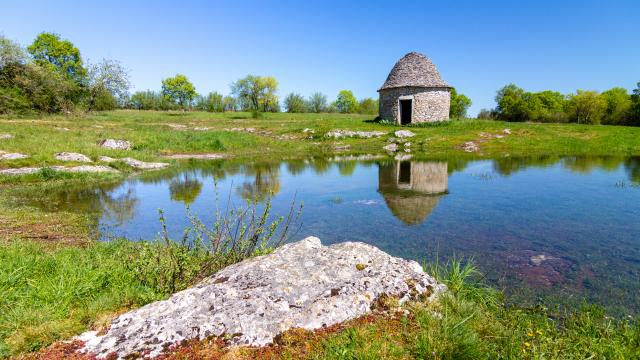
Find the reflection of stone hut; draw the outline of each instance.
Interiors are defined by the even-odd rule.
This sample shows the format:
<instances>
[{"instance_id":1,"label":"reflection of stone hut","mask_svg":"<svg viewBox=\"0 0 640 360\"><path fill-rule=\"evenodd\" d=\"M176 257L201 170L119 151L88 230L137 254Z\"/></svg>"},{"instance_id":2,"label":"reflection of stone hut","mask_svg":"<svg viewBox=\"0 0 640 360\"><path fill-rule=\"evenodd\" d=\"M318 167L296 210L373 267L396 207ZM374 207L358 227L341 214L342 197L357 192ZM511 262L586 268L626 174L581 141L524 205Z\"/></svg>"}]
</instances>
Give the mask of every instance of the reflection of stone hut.
<instances>
[{"instance_id":1,"label":"reflection of stone hut","mask_svg":"<svg viewBox=\"0 0 640 360\"><path fill-rule=\"evenodd\" d=\"M399 219L408 225L417 225L424 221L431 213L436 206L441 196L448 192L448 175L446 162L429 162L407 161L401 162L397 161L392 163L379 165L379 190L391 212Z\"/></svg>"},{"instance_id":2,"label":"reflection of stone hut","mask_svg":"<svg viewBox=\"0 0 640 360\"><path fill-rule=\"evenodd\" d=\"M450 95L450 86L442 80L439 73L431 60L424 55L414 52L407 54L397 62L391 71L382 87L378 90L379 94L379 114L381 118L402 124L440 121L449 119Z\"/></svg>"}]
</instances>

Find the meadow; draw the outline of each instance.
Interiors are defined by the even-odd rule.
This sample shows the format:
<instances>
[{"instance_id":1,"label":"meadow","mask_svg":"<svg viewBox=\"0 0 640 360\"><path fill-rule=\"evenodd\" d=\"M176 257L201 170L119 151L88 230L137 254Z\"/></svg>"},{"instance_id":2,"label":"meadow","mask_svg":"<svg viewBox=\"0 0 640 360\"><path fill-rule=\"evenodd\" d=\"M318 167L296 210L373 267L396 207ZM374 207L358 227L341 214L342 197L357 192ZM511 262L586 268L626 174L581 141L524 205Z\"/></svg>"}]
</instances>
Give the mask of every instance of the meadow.
<instances>
[{"instance_id":1,"label":"meadow","mask_svg":"<svg viewBox=\"0 0 640 360\"><path fill-rule=\"evenodd\" d=\"M112 181L137 171L120 162L102 164L121 171L116 174L71 174L43 171L26 176L0 176L0 293L5 294L0 300L0 357L19 356L50 359L65 358L65 346L46 347L88 329L102 329L116 314L162 298L193 283L225 265L267 251L267 247L239 254L222 254L213 261L209 250L166 241L132 242L124 240L107 243L97 242L86 226L95 220L90 213L50 212L18 203L25 193L46 195L53 188ZM396 311L397 304L384 304L372 315L317 333L294 331L284 334L275 345L262 349L228 350L215 341L189 344L167 358L197 358L201 357L346 359L545 358L570 359L596 358L619 359L640 357L640 322L631 318L611 318L602 310L586 303L581 309L519 308L506 305L500 293L484 285L470 262L451 261L448 265L429 265L426 269L448 285L452 292L434 305L415 301ZM78 115L0 118L0 134L10 134L14 137L0 140L0 150L28 154L26 159L0 161L0 169L77 164L57 161L53 154L64 151L83 153L99 163L98 156L168 162L172 167L190 161L167 158L172 155L215 154L238 162L335 155L384 154L383 147L400 127L375 122L372 116L349 114L309 114L265 113L257 120L249 113L168 112L122 110ZM483 158L531 155L640 155L640 128L619 126L519 123L482 120L456 120L444 123L403 128L417 134L410 140L412 156ZM389 134L375 138L330 138L324 135L330 130L379 131ZM132 151L102 149L97 142L108 138L132 141ZM171 283L156 274L174 271L178 260L188 271L177 277L180 281ZM480 148L472 153L464 151L465 142L474 142Z\"/></svg>"}]
</instances>

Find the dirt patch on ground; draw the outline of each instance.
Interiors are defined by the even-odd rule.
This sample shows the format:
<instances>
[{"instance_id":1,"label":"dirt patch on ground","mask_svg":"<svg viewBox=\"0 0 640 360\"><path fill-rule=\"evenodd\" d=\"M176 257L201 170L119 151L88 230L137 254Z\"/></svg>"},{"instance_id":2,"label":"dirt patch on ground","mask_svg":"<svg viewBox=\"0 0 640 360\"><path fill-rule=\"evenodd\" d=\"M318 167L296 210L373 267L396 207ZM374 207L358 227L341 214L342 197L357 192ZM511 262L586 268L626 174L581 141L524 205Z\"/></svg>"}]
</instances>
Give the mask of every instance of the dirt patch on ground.
<instances>
[{"instance_id":1,"label":"dirt patch on ground","mask_svg":"<svg viewBox=\"0 0 640 360\"><path fill-rule=\"evenodd\" d=\"M350 328L355 328L374 324L380 331L381 338L386 334L400 333L407 330L402 321L403 314L398 312L378 311L350 321L313 331L301 329L294 329L284 332L276 338L273 344L262 347L229 347L224 338L211 338L203 340L188 341L178 346L169 348L167 353L156 358L162 360L202 359L219 360L225 360L282 359L305 359L322 350L322 344L324 340ZM69 342L59 342L36 353L23 355L18 359L31 360L57 360L61 359L82 360L88 360L96 358L76 352L83 346L82 341L73 341ZM408 325L412 326L413 319L408 315Z\"/></svg>"},{"instance_id":2,"label":"dirt patch on ground","mask_svg":"<svg viewBox=\"0 0 640 360\"><path fill-rule=\"evenodd\" d=\"M92 242L88 234L79 231L78 225L70 225L56 219L56 216L48 216L45 214L32 219L32 218L27 219L17 218L0 214L0 242L8 242L18 239L35 241L50 245L85 246Z\"/></svg>"}]
</instances>

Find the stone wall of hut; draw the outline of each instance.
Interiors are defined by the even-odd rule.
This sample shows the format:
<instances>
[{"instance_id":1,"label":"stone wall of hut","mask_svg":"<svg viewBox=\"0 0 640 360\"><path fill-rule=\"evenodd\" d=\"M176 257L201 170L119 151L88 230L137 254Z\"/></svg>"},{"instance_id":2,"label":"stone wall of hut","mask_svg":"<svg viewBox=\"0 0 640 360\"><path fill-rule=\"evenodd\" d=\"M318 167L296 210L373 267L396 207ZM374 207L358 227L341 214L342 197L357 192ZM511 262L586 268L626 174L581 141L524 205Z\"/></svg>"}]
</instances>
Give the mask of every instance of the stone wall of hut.
<instances>
[{"instance_id":1,"label":"stone wall of hut","mask_svg":"<svg viewBox=\"0 0 640 360\"><path fill-rule=\"evenodd\" d=\"M449 119L450 95L450 90L445 88L400 87L402 88L395 88L383 89L379 91L379 114L382 119L388 120L399 123L399 102L400 98L407 99L412 97L412 123L443 121Z\"/></svg>"}]
</instances>

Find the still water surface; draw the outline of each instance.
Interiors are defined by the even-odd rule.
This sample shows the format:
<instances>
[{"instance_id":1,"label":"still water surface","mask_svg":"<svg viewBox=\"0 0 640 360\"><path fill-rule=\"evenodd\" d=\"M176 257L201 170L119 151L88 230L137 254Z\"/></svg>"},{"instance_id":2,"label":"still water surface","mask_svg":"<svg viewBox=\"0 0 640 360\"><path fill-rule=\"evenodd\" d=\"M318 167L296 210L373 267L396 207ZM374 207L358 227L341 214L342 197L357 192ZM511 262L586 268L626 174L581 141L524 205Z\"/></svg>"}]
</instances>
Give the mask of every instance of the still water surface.
<instances>
[{"instance_id":1,"label":"still water surface","mask_svg":"<svg viewBox=\"0 0 640 360\"><path fill-rule=\"evenodd\" d=\"M316 235L326 244L345 241L360 241L372 244L394 255L422 261L445 260L452 257L472 258L491 284L505 290L510 300L528 306L540 303L578 305L584 299L606 306L612 313L621 314L640 314L640 158L578 157L507 158L474 161L454 159L414 161L376 160L312 159L270 164L227 164L223 162L194 164L184 169L153 173L94 188L61 189L40 205L51 210L62 209L98 213L98 225L103 239L122 236L132 239L153 239L159 233L158 208L165 211L169 232L177 238L188 225L186 205L203 220L211 219L216 207L224 205L229 197L238 206L246 199L256 197L262 201L272 194L273 214L286 214L294 196L304 202L303 223L295 239Z\"/></svg>"}]
</instances>

